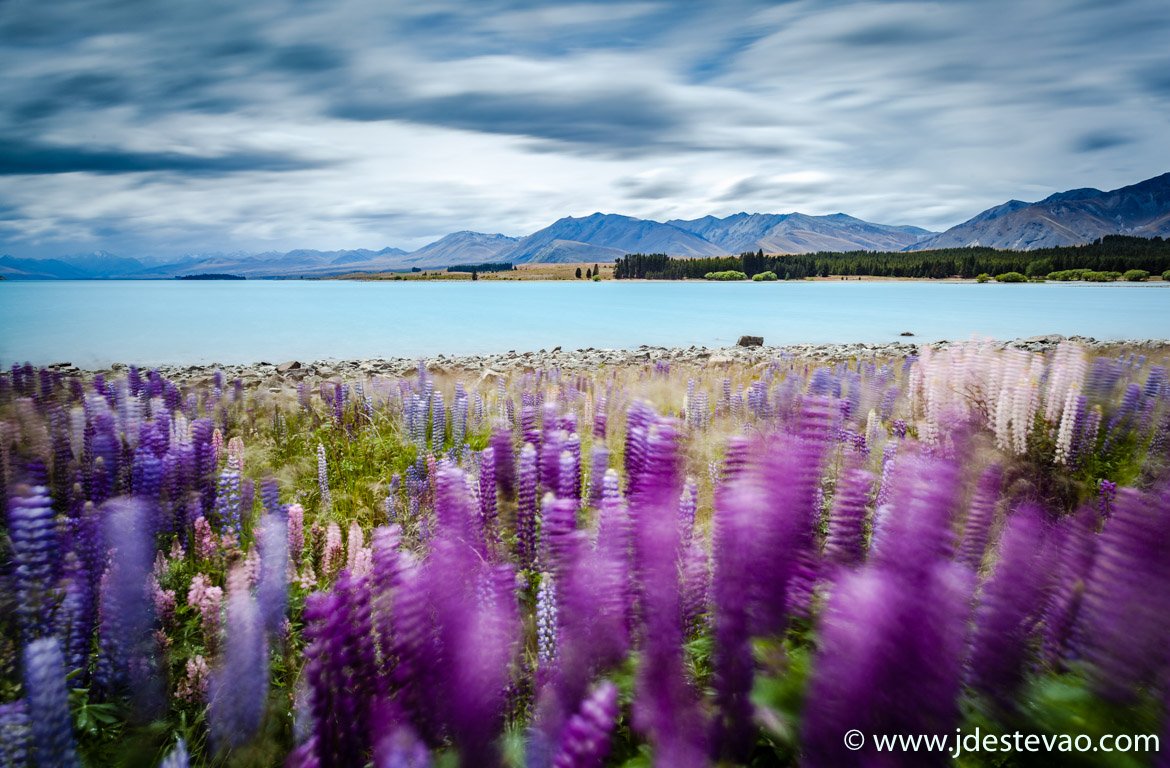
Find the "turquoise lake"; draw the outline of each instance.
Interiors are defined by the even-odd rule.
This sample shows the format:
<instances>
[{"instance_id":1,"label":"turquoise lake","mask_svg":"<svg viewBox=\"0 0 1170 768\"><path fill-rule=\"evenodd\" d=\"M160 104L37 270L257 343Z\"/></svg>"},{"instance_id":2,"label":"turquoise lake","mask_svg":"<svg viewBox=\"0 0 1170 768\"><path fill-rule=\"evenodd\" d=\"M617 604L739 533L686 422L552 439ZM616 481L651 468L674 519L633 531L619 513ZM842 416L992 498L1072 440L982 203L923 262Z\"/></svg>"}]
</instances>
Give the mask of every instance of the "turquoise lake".
<instances>
[{"instance_id":1,"label":"turquoise lake","mask_svg":"<svg viewBox=\"0 0 1170 768\"><path fill-rule=\"evenodd\" d=\"M407 357L534 350L545 348L730 345L742 334L763 335L767 344L895 341L903 330L914 332L917 340L964 339L976 335L1002 339L1050 333L1091 336L1101 339L1170 338L1170 284L1033 284L1017 285L911 282L704 283L700 282L456 282L243 281L221 282L155 281L0 281L0 364L70 362L84 367L116 363L159 364Z\"/></svg>"}]
</instances>

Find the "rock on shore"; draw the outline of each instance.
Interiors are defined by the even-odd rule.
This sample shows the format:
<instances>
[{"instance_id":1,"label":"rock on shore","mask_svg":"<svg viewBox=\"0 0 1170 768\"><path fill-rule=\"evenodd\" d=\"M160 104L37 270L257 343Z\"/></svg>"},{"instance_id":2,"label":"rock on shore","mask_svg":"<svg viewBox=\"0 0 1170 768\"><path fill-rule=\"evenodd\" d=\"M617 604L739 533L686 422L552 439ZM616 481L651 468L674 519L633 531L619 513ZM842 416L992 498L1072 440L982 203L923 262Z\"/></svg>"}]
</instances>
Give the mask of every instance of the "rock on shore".
<instances>
[{"instance_id":1,"label":"rock on shore","mask_svg":"<svg viewBox=\"0 0 1170 768\"><path fill-rule=\"evenodd\" d=\"M511 372L555 368L570 371L619 366L636 366L662 362L674 364L704 366L756 365L782 357L803 359L813 363L899 358L918 353L920 345L909 342L857 343L744 347L652 347L643 345L635 349L601 349L514 351L498 354L454 356L440 354L425 360L430 372L456 374L482 379L505 376ZM420 360L413 358L372 358L362 360L292 361L276 364L265 362L241 365L174 365L157 367L160 373L173 380L191 383L209 382L217 369L229 382L239 377L246 386L266 386L275 390L304 380L349 379L408 375L417 370ZM1150 351L1170 348L1170 340L1100 341L1091 338L1074 336L1069 338L1093 349L1122 348ZM1002 346L1040 352L1050 350L1066 338L1057 334L998 342ZM51 367L61 370L79 370L68 363L58 363ZM922 345L943 348L955 342L939 341ZM118 364L102 372L124 371L127 365Z\"/></svg>"}]
</instances>

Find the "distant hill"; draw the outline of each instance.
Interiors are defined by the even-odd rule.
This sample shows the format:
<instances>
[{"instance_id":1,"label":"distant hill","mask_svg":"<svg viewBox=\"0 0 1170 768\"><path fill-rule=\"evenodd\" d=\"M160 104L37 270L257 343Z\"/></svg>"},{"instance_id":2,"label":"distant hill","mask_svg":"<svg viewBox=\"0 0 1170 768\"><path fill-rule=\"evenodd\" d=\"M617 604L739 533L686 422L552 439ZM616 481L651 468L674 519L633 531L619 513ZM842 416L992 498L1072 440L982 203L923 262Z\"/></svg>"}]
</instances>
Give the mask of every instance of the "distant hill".
<instances>
[{"instance_id":1,"label":"distant hill","mask_svg":"<svg viewBox=\"0 0 1170 768\"><path fill-rule=\"evenodd\" d=\"M840 213L824 216L811 216L799 213L783 214L755 214L739 213L723 218L708 216L693 220L672 220L666 223L695 234L719 246L726 253L734 254L762 250L766 253L789 254L829 251L878 250L901 250L934 233L915 227L874 224Z\"/></svg>"},{"instance_id":2,"label":"distant hill","mask_svg":"<svg viewBox=\"0 0 1170 768\"><path fill-rule=\"evenodd\" d=\"M915 250L981 246L1003 249L1026 250L1090 243L1106 235L1126 235L1144 237L1170 237L1170 172L1138 183L1107 192L1091 188L1076 189L1054 194L1036 203L1013 200L985 211L965 222L936 235L922 239L908 249Z\"/></svg>"},{"instance_id":3,"label":"distant hill","mask_svg":"<svg viewBox=\"0 0 1170 768\"><path fill-rule=\"evenodd\" d=\"M520 240L513 249L500 255L515 263L537 263L610 260L625 253L636 251L669 253L678 256L712 256L727 253L721 247L692 233L667 224L615 214L596 213L582 218L566 217Z\"/></svg>"},{"instance_id":4,"label":"distant hill","mask_svg":"<svg viewBox=\"0 0 1170 768\"><path fill-rule=\"evenodd\" d=\"M419 266L450 266L468 264L489 263L504 260L498 257L512 249L520 239L499 234L490 234L468 231L461 231L450 234L415 251L405 255L401 260L404 265Z\"/></svg>"}]
</instances>

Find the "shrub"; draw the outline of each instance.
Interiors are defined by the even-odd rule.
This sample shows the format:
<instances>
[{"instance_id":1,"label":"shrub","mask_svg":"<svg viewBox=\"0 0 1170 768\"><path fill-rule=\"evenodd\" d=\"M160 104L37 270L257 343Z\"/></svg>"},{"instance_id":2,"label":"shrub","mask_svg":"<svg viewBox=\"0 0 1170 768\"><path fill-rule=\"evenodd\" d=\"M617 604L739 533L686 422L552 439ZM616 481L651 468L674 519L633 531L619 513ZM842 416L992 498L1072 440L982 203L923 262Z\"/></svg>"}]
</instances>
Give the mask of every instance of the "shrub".
<instances>
[{"instance_id":1,"label":"shrub","mask_svg":"<svg viewBox=\"0 0 1170 768\"><path fill-rule=\"evenodd\" d=\"M592 278L592 281L596 282L600 282L602 280L601 279L600 275L599 275L594 274Z\"/></svg>"},{"instance_id":2,"label":"shrub","mask_svg":"<svg viewBox=\"0 0 1170 768\"><path fill-rule=\"evenodd\" d=\"M1051 272L1047 276L1047 280L1060 281L1078 281L1084 279L1084 275L1091 271L1087 269L1069 269Z\"/></svg>"},{"instance_id":3,"label":"shrub","mask_svg":"<svg viewBox=\"0 0 1170 768\"><path fill-rule=\"evenodd\" d=\"M986 283L992 280L992 278L989 274L985 273L981 273L975 278L977 283Z\"/></svg>"},{"instance_id":4,"label":"shrub","mask_svg":"<svg viewBox=\"0 0 1170 768\"><path fill-rule=\"evenodd\" d=\"M1170 282L1170 270L1166 270L1168 271L1163 272L1161 276L1162 280L1165 281Z\"/></svg>"},{"instance_id":5,"label":"shrub","mask_svg":"<svg viewBox=\"0 0 1170 768\"><path fill-rule=\"evenodd\" d=\"M775 281L779 279L773 271L766 271L753 275L751 279L758 282L769 281Z\"/></svg>"},{"instance_id":6,"label":"shrub","mask_svg":"<svg viewBox=\"0 0 1170 768\"><path fill-rule=\"evenodd\" d=\"M735 270L724 270L726 271L709 272L704 275L704 279L708 280L725 281L732 281L747 280L748 276L743 272Z\"/></svg>"},{"instance_id":7,"label":"shrub","mask_svg":"<svg viewBox=\"0 0 1170 768\"><path fill-rule=\"evenodd\" d=\"M1144 282L1149 278L1150 274L1148 271L1139 269L1133 269L1125 271L1121 278L1128 282Z\"/></svg>"},{"instance_id":8,"label":"shrub","mask_svg":"<svg viewBox=\"0 0 1170 768\"><path fill-rule=\"evenodd\" d=\"M1028 281L1027 275L1014 271L998 274L995 278L996 281L1002 283L1023 283Z\"/></svg>"},{"instance_id":9,"label":"shrub","mask_svg":"<svg viewBox=\"0 0 1170 768\"><path fill-rule=\"evenodd\" d=\"M1082 279L1089 282L1113 282L1117 280L1122 276L1120 272L1112 271L1090 271L1085 274Z\"/></svg>"},{"instance_id":10,"label":"shrub","mask_svg":"<svg viewBox=\"0 0 1170 768\"><path fill-rule=\"evenodd\" d=\"M1026 267L1025 272L1028 277L1043 277L1053 270L1053 265L1050 259L1041 259L1035 261L1029 262Z\"/></svg>"}]
</instances>

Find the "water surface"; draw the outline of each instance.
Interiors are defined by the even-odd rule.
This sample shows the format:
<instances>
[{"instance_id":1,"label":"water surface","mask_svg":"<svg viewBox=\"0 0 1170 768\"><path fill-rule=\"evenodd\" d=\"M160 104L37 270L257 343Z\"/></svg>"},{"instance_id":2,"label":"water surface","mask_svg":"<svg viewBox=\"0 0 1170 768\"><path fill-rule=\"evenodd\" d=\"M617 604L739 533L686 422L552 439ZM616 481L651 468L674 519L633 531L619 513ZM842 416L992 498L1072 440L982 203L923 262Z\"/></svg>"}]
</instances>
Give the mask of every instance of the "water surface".
<instances>
[{"instance_id":1,"label":"water surface","mask_svg":"<svg viewBox=\"0 0 1170 768\"><path fill-rule=\"evenodd\" d=\"M1101 339L1170 338L1170 284L1031 284L1015 285L925 282L833 282L723 283L691 282L371 282L367 281L0 281L0 364L26 360L38 364L67 361L84 367L120 363L157 364L409 357L565 348L632 348L643 344L669 346L730 345L742 334L763 335L767 344L894 341L903 330L915 333L918 340L963 339L976 335L1009 338L1050 333L1091 336Z\"/></svg>"}]
</instances>

